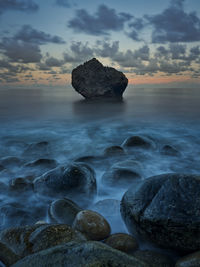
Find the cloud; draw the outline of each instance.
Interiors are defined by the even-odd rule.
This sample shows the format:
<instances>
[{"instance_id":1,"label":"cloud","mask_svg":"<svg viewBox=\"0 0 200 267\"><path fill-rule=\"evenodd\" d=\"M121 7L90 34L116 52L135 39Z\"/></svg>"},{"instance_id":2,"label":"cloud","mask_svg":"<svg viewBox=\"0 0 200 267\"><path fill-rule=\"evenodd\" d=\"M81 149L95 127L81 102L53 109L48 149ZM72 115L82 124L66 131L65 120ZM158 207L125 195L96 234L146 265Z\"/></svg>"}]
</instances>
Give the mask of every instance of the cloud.
<instances>
[{"instance_id":1,"label":"cloud","mask_svg":"<svg viewBox=\"0 0 200 267\"><path fill-rule=\"evenodd\" d=\"M83 62L93 57L94 55L94 50L88 46L88 43L84 44L81 43L83 42L73 42L70 47L70 52L65 52L64 55L64 59L66 63L76 63Z\"/></svg>"},{"instance_id":2,"label":"cloud","mask_svg":"<svg viewBox=\"0 0 200 267\"><path fill-rule=\"evenodd\" d=\"M143 30L146 25L145 20L142 18L134 18L134 19L129 25L129 27L131 31L126 34L132 39L136 41L141 41L141 39L139 37L139 32L140 34L141 30Z\"/></svg>"},{"instance_id":3,"label":"cloud","mask_svg":"<svg viewBox=\"0 0 200 267\"><path fill-rule=\"evenodd\" d=\"M98 8L97 12L93 15L89 14L86 9L80 9L76 11L76 17L69 21L68 27L72 29L76 32L83 32L92 35L106 35L111 31L118 31L123 30L125 22L129 21L132 17L130 14L126 13L116 13L115 9L110 8L105 5L100 5Z\"/></svg>"},{"instance_id":4,"label":"cloud","mask_svg":"<svg viewBox=\"0 0 200 267\"><path fill-rule=\"evenodd\" d=\"M61 37L57 36L53 36L42 31L39 31L33 28L29 25L24 25L15 35L13 38L17 40L20 40L24 42L28 42L36 44L42 44L51 43L60 44L64 44L66 43Z\"/></svg>"},{"instance_id":5,"label":"cloud","mask_svg":"<svg viewBox=\"0 0 200 267\"><path fill-rule=\"evenodd\" d=\"M0 50L2 50L5 56L7 56L11 62L31 63L39 62L41 60L42 56L40 49L38 45L25 42L17 41L15 39L9 38L3 38L1 43L0 44Z\"/></svg>"},{"instance_id":6,"label":"cloud","mask_svg":"<svg viewBox=\"0 0 200 267\"><path fill-rule=\"evenodd\" d=\"M13 10L18 11L29 12L27 13L36 12L39 8L39 6L31 0L1 0L0 3L0 14L4 13L6 11Z\"/></svg>"},{"instance_id":7,"label":"cloud","mask_svg":"<svg viewBox=\"0 0 200 267\"><path fill-rule=\"evenodd\" d=\"M51 67L61 67L65 62L63 60L59 60L59 59L52 57L48 57L50 58L47 58L45 62L46 66Z\"/></svg>"},{"instance_id":8,"label":"cloud","mask_svg":"<svg viewBox=\"0 0 200 267\"><path fill-rule=\"evenodd\" d=\"M60 6L62 6L68 8L71 6L68 0L56 0L56 4Z\"/></svg>"},{"instance_id":9,"label":"cloud","mask_svg":"<svg viewBox=\"0 0 200 267\"><path fill-rule=\"evenodd\" d=\"M189 42L200 41L200 19L197 15L196 12L192 12L188 13L184 11L184 0L172 0L170 6L166 9L160 14L150 16L146 15L145 17L149 23L153 26L152 41L153 43L180 42Z\"/></svg>"}]
</instances>

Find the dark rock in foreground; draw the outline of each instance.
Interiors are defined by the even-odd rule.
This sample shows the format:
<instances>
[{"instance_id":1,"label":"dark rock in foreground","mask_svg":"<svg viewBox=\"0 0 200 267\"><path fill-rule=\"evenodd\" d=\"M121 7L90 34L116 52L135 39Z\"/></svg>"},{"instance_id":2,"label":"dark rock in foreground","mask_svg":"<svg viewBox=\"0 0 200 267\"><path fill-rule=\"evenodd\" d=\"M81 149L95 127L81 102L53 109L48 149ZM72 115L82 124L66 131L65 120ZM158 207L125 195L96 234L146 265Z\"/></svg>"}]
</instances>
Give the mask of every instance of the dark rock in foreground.
<instances>
[{"instance_id":1,"label":"dark rock in foreground","mask_svg":"<svg viewBox=\"0 0 200 267\"><path fill-rule=\"evenodd\" d=\"M72 85L76 91L86 98L88 99L99 98L122 98L122 95L126 88L128 83L128 80L124 74L111 67L105 67L96 59L94 58L89 61L79 66L72 71Z\"/></svg>"},{"instance_id":2,"label":"dark rock in foreground","mask_svg":"<svg viewBox=\"0 0 200 267\"><path fill-rule=\"evenodd\" d=\"M60 267L75 267L73 266L80 267L86 266L89 267L110 267L108 266L117 267L148 267L149 265L145 263L141 260L134 257L128 255L115 249L113 249L108 246L95 241L90 241L88 242L72 242L62 245L56 246L51 248L32 255L25 258L19 261L15 264L11 266L14 267L51 267L55 266Z\"/></svg>"},{"instance_id":3,"label":"dark rock in foreground","mask_svg":"<svg viewBox=\"0 0 200 267\"><path fill-rule=\"evenodd\" d=\"M121 204L121 214L128 228L132 233L136 229L138 233L146 237L157 244L163 247L184 251L195 251L200 249L200 199L199 195L200 189L200 176L195 175L173 174L165 174L146 179L136 191L135 187L131 187L123 196Z\"/></svg>"}]
</instances>

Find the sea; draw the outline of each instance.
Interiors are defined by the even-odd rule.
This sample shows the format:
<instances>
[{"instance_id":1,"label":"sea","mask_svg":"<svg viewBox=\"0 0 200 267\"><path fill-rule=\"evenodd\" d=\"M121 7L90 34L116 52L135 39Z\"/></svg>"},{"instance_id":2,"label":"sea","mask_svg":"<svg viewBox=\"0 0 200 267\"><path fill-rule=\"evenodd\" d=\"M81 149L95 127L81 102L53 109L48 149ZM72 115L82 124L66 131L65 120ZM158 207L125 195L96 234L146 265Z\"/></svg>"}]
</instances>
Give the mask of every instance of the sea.
<instances>
[{"instance_id":1,"label":"sea","mask_svg":"<svg viewBox=\"0 0 200 267\"><path fill-rule=\"evenodd\" d=\"M105 149L111 146L121 146L126 139L132 136L140 136L151 140L153 147L149 149L132 150L127 152L126 157L111 156L101 161L88 163L95 171L97 182L97 196L92 200L90 210L98 202L108 199L115 200L120 206L120 200L129 186L120 186L117 180L111 188L103 184L102 177L115 164L130 160L138 163L141 179L146 179L152 176L167 173L183 173L200 174L200 88L139 88L129 85L124 94L123 101L85 101L70 85L65 87L23 88L6 88L0 90L0 162L7 162L5 168L0 171L0 229L8 227L35 223L39 221L49 221L47 213L49 199L46 201L33 192L16 192L8 189L13 178L32 176L36 178L41 175L40 170L27 168L26 164L35 160L43 158L53 159L62 165L70 164L79 158L90 157L104 157ZM119 206L114 209L108 200L101 210L102 215L108 219L113 233L127 231L119 212ZM48 143L48 151L44 150L26 152L29 147L42 142ZM166 144L178 150L178 155L168 155L161 153L162 149Z\"/></svg>"}]
</instances>

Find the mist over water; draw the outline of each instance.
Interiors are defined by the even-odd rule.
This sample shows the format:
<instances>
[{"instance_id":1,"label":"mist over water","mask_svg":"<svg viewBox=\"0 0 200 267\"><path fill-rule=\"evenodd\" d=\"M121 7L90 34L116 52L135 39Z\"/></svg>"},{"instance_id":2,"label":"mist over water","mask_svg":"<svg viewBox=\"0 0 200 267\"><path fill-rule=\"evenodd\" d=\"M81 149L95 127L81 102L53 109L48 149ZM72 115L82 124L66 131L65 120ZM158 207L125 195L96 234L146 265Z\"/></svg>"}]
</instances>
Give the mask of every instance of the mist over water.
<instances>
[{"instance_id":1,"label":"mist over water","mask_svg":"<svg viewBox=\"0 0 200 267\"><path fill-rule=\"evenodd\" d=\"M66 88L42 89L12 89L0 91L0 156L1 160L9 156L19 158L23 164L11 163L6 165L4 170L0 171L0 200L0 222L1 228L22 224L28 221L34 223L39 220L46 220L46 208L52 199L42 198L30 192L20 194L6 189L13 178L30 176L38 177L46 170L39 168L27 168L25 164L41 158L55 159L59 164L66 164L85 156L94 156L98 158L87 163L96 171L98 193L94 202L105 199L112 199L121 200L122 196L129 186L116 184L113 188L102 184L101 177L113 164L117 164L123 161L132 160L138 163L140 175L144 179L154 175L171 172L192 173L200 174L200 106L200 90L194 89L135 89L129 86L122 102L108 102L102 103L85 101L70 87ZM115 145L121 145L127 137L134 135L143 136L152 142L152 148L147 150L143 149L129 150L124 156L102 157L106 148ZM102 213L110 221L113 232L127 232L117 209L111 215L102 208ZM161 148L165 145L171 145L179 152L178 156L162 155ZM48 142L48 148L30 151L30 146L41 142ZM12 207L14 207L15 212L13 215ZM25 218L23 221L18 218Z\"/></svg>"}]
</instances>

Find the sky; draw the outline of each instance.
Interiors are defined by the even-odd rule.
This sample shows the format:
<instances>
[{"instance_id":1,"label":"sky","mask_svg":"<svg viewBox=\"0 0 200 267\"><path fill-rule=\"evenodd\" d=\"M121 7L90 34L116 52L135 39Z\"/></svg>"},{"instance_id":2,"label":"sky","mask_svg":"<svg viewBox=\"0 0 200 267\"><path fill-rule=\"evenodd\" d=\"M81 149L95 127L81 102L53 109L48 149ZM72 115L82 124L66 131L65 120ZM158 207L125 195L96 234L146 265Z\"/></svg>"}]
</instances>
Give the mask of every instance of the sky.
<instances>
[{"instance_id":1,"label":"sky","mask_svg":"<svg viewBox=\"0 0 200 267\"><path fill-rule=\"evenodd\" d=\"M94 57L101 61L104 65L114 67L124 72L129 79L129 83L138 86L162 85L172 87L200 86L200 0L153 0L149 1L143 0L109 0L105 1L95 0L0 0L0 87L13 86L65 86L71 82L71 72L73 68Z\"/></svg>"}]
</instances>

